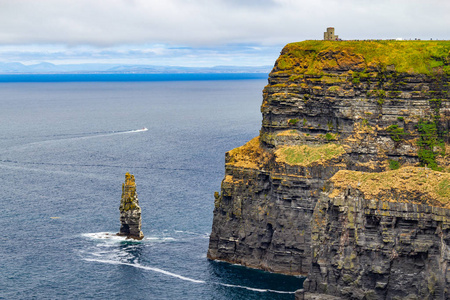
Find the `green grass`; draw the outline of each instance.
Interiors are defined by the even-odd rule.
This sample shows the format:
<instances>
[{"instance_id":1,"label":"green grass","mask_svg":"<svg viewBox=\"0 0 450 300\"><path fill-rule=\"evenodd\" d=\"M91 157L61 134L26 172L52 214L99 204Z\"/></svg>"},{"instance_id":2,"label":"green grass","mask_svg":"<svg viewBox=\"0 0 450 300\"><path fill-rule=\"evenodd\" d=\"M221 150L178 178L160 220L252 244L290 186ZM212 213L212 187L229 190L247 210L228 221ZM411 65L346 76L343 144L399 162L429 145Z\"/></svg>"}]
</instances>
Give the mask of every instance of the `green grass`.
<instances>
[{"instance_id":1,"label":"green grass","mask_svg":"<svg viewBox=\"0 0 450 300\"><path fill-rule=\"evenodd\" d=\"M400 168L400 163L398 161L394 160L389 160L389 168L392 170L396 170Z\"/></svg>"},{"instance_id":2,"label":"green grass","mask_svg":"<svg viewBox=\"0 0 450 300\"><path fill-rule=\"evenodd\" d=\"M338 86L332 86L328 88L328 91L332 92L336 92L340 90L340 87Z\"/></svg>"},{"instance_id":3,"label":"green grass","mask_svg":"<svg viewBox=\"0 0 450 300\"><path fill-rule=\"evenodd\" d=\"M444 197L450 195L450 180L448 179L444 179L444 180L440 182L438 186L438 190L437 192L440 196Z\"/></svg>"},{"instance_id":4,"label":"green grass","mask_svg":"<svg viewBox=\"0 0 450 300\"><path fill-rule=\"evenodd\" d=\"M421 120L417 125L417 129L420 135L419 139L417 140L417 144L419 147L418 151L418 155L420 162L422 166L427 166L434 170L442 170L437 164L436 159L438 155L445 155L445 145L443 140L439 136L438 129L436 124L436 120L430 121ZM436 147L441 151L434 151Z\"/></svg>"},{"instance_id":5,"label":"green grass","mask_svg":"<svg viewBox=\"0 0 450 300\"><path fill-rule=\"evenodd\" d=\"M305 166L309 165L313 163L322 163L333 158L338 157L345 153L344 148L340 145L329 143L324 145L314 146L305 145L291 146L286 146L281 148L276 151L277 159L292 165L300 165Z\"/></svg>"},{"instance_id":6,"label":"green grass","mask_svg":"<svg viewBox=\"0 0 450 300\"><path fill-rule=\"evenodd\" d=\"M350 187L360 191L365 199L375 199L379 201L401 202L426 204L432 206L450 208L450 174L431 170L420 167L405 166L396 170L392 170L384 172L363 172L344 170L339 171L329 180L333 183L334 189L329 197L335 197L345 191Z\"/></svg>"},{"instance_id":7,"label":"green grass","mask_svg":"<svg viewBox=\"0 0 450 300\"><path fill-rule=\"evenodd\" d=\"M395 72L406 73L416 73L429 75L436 72L443 72L450 76L450 41L392 41L382 40L380 41L307 41L287 44L283 50L276 64L278 70L283 71L300 74L314 74L318 75L323 74L323 67L335 67L336 61L334 58L330 59L324 58L321 54L332 51L337 51L346 54L338 58L340 63L350 62L356 58L362 57L364 66L378 66L380 70L385 70L386 66L395 65ZM358 83L367 74L359 73L353 76L354 84Z\"/></svg>"},{"instance_id":8,"label":"green grass","mask_svg":"<svg viewBox=\"0 0 450 300\"><path fill-rule=\"evenodd\" d=\"M299 121L299 119L289 119L288 122L289 125L296 125Z\"/></svg>"},{"instance_id":9,"label":"green grass","mask_svg":"<svg viewBox=\"0 0 450 300\"><path fill-rule=\"evenodd\" d=\"M399 127L398 125L394 124L395 125L390 125L386 130L389 134L392 140L396 142L399 142L403 140L403 136L407 133L404 132L404 128Z\"/></svg>"},{"instance_id":10,"label":"green grass","mask_svg":"<svg viewBox=\"0 0 450 300\"><path fill-rule=\"evenodd\" d=\"M329 133L326 133L325 137L327 141L329 141L336 140L336 136L334 134L327 132Z\"/></svg>"}]
</instances>

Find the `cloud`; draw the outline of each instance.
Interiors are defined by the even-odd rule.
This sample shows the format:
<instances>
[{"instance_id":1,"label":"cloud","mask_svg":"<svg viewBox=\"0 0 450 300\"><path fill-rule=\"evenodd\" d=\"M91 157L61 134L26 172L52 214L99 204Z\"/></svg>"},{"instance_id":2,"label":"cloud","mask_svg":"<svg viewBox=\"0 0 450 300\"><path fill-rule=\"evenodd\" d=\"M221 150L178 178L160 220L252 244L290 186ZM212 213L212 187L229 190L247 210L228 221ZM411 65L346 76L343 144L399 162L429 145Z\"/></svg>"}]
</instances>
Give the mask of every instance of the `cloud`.
<instances>
[{"instance_id":1,"label":"cloud","mask_svg":"<svg viewBox=\"0 0 450 300\"><path fill-rule=\"evenodd\" d=\"M97 63L136 64L201 67L205 67L221 65L260 66L273 64L278 55L280 50L280 46L265 46L255 47L247 45L231 45L211 47L174 47L163 44L125 45L104 47L86 46L44 45L38 45L18 45L0 46L0 62L21 62L25 64L35 64L44 61L59 64Z\"/></svg>"},{"instance_id":2,"label":"cloud","mask_svg":"<svg viewBox=\"0 0 450 300\"><path fill-rule=\"evenodd\" d=\"M0 61L20 61L28 64L43 61L58 63L98 62L162 64L187 66L238 65L272 65L285 43L311 39L322 39L326 27L333 26L342 39L378 39L395 38L448 39L450 2L445 0L377 0L196 0L0 0Z\"/></svg>"},{"instance_id":3,"label":"cloud","mask_svg":"<svg viewBox=\"0 0 450 300\"><path fill-rule=\"evenodd\" d=\"M55 44L109 46L129 43L134 44L156 43L195 46L206 46L242 43L252 43L266 45L283 44L288 42L314 38L321 39L326 26L334 26L342 38L391 38L401 36L405 38L446 38L450 21L447 15L450 5L447 1L431 0L427 1L415 0L381 1L357 0L318 0L312 1L286 0L132 0L0 0L0 44Z\"/></svg>"}]
</instances>

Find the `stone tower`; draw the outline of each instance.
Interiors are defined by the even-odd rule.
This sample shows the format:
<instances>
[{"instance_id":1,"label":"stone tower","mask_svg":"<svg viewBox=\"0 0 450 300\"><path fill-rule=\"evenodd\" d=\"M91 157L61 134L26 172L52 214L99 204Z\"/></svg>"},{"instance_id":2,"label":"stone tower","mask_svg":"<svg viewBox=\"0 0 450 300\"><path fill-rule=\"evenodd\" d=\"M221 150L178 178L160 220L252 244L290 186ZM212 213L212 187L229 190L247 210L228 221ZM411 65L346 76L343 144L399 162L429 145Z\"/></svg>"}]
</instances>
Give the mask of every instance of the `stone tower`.
<instances>
[{"instance_id":1,"label":"stone tower","mask_svg":"<svg viewBox=\"0 0 450 300\"><path fill-rule=\"evenodd\" d=\"M337 40L339 39L337 35L333 34L335 33L335 31L334 27L328 27L326 32L324 32L324 40Z\"/></svg>"},{"instance_id":2,"label":"stone tower","mask_svg":"<svg viewBox=\"0 0 450 300\"><path fill-rule=\"evenodd\" d=\"M119 208L120 212L120 219L121 225L119 233L117 235L139 240L143 239L144 236L141 230L141 209L139 206L138 198L137 197L135 180L134 175L127 173L125 175L125 182L122 186L122 194L120 206Z\"/></svg>"}]
</instances>

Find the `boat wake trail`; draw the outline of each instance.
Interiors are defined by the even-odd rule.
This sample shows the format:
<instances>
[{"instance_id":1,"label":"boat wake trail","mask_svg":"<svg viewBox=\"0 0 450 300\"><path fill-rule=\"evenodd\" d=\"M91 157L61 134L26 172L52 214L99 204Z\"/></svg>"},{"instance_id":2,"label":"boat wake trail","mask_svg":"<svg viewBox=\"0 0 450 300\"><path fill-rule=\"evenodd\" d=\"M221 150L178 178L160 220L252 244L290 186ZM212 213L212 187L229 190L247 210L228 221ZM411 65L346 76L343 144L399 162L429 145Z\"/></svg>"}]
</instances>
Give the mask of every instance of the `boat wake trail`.
<instances>
[{"instance_id":1,"label":"boat wake trail","mask_svg":"<svg viewBox=\"0 0 450 300\"><path fill-rule=\"evenodd\" d=\"M155 267L145 266L138 263L130 263L112 260L108 260L91 258L83 258L85 261L101 263L116 265L125 265L136 268L155 272L170 276L176 278L194 283L201 284L211 284L223 286L227 287L244 289L257 292L266 292L282 294L293 294L296 292L285 291L281 291L269 289L263 289L255 288L244 286L222 283L218 282L206 282L208 281L194 279L174 273Z\"/></svg>"},{"instance_id":2,"label":"boat wake trail","mask_svg":"<svg viewBox=\"0 0 450 300\"><path fill-rule=\"evenodd\" d=\"M189 281L195 283L201 283L205 284L207 282L202 280L197 280L190 278L177 274L157 268L153 267L145 266L141 265L138 263L129 263L117 261L109 260L107 260L88 258L83 259L86 261L104 263L116 265L125 265L130 266L136 268L152 271L164 274L173 277L186 281Z\"/></svg>"},{"instance_id":3,"label":"boat wake trail","mask_svg":"<svg viewBox=\"0 0 450 300\"><path fill-rule=\"evenodd\" d=\"M29 143L20 145L14 146L6 150L12 150L17 151L22 149L26 149L30 147L43 146L56 143L75 141L91 139L103 137L107 137L111 136L137 133L149 131L146 127L139 129L135 130L117 131L111 131L97 132L85 133L66 135L55 135L50 137L52 138L39 141Z\"/></svg>"},{"instance_id":4,"label":"boat wake trail","mask_svg":"<svg viewBox=\"0 0 450 300\"><path fill-rule=\"evenodd\" d=\"M109 136L126 134L137 133L148 131L148 130L145 126L144 128L135 130L117 131L94 132L92 133L81 134L77 136L68 137L64 138L53 139L45 141L39 142L34 142L37 143L43 143L60 141L71 140L79 140L96 138L101 137L105 137Z\"/></svg>"},{"instance_id":5,"label":"boat wake trail","mask_svg":"<svg viewBox=\"0 0 450 300\"><path fill-rule=\"evenodd\" d=\"M130 131L130 133L137 132L143 132L148 131L148 128L144 127L144 128L136 130Z\"/></svg>"}]
</instances>

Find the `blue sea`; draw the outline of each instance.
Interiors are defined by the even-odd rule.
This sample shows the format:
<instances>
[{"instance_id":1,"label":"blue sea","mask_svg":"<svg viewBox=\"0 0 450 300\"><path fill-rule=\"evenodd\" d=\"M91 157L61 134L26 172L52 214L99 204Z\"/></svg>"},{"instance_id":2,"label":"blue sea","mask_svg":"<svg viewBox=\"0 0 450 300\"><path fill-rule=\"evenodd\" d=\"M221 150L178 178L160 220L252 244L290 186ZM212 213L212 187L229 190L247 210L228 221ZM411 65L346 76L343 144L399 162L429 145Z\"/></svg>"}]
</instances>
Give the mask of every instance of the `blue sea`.
<instances>
[{"instance_id":1,"label":"blue sea","mask_svg":"<svg viewBox=\"0 0 450 300\"><path fill-rule=\"evenodd\" d=\"M294 299L294 291L301 287L303 278L274 274L205 259L212 222L215 191L219 191L224 172L224 153L241 145L259 134L261 120L260 107L265 79L225 80L197 80L130 81L55 82L0 82L0 176L1 180L0 257L0 299ZM126 172L134 173L142 215L142 229L146 238L139 242L127 241L114 235L119 229L119 208L122 184Z\"/></svg>"}]
</instances>

